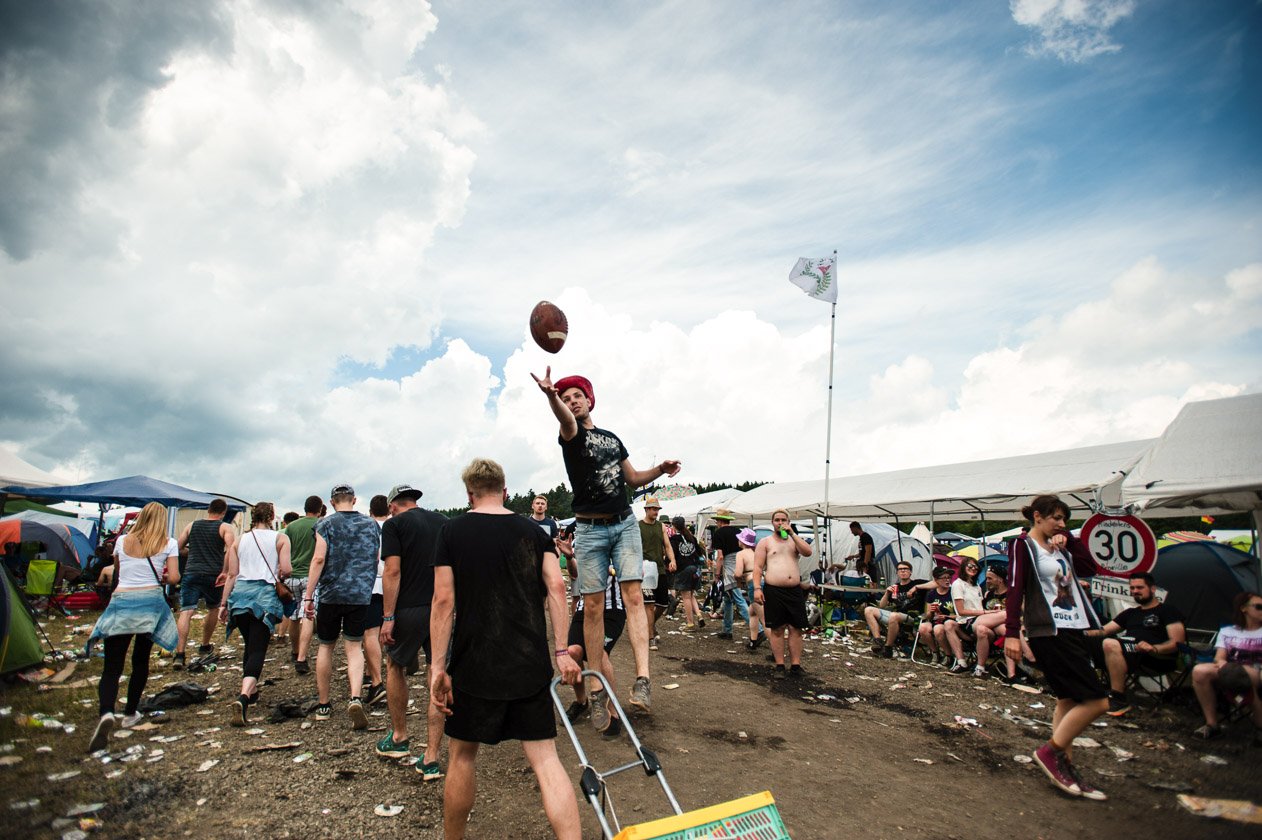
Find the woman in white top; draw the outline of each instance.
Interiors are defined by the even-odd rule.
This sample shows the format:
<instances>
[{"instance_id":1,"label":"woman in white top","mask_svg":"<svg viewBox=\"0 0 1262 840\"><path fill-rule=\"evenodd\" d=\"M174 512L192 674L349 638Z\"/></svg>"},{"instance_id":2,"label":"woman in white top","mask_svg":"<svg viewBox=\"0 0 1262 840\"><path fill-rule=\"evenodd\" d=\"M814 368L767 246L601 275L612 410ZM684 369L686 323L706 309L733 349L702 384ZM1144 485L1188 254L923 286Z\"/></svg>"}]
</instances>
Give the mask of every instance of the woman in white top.
<instances>
[{"instance_id":1,"label":"woman in white top","mask_svg":"<svg viewBox=\"0 0 1262 840\"><path fill-rule=\"evenodd\" d=\"M168 651L173 651L178 643L178 629L163 594L163 585L179 582L177 542L167 534L167 508L152 501L144 507L128 533L116 541L113 578L117 586L109 604L99 619L88 641L88 652L96 640L103 639L105 663L98 689L100 718L88 747L90 753L105 748L116 723L114 714L120 679L128 648L134 644L123 727L133 726L142 719L138 711L148 677L150 653L155 642Z\"/></svg>"},{"instance_id":2,"label":"woman in white top","mask_svg":"<svg viewBox=\"0 0 1262 840\"><path fill-rule=\"evenodd\" d=\"M979 561L972 559L965 559L959 569L957 578L952 583L950 589L956 617L945 621L944 634L956 660L947 673L959 675L968 672L963 648L962 633L972 636L971 623L977 616L984 615L982 591L978 583L980 568Z\"/></svg>"},{"instance_id":3,"label":"woman in white top","mask_svg":"<svg viewBox=\"0 0 1262 840\"><path fill-rule=\"evenodd\" d=\"M253 506L251 529L229 549L228 573L219 615L229 637L234 628L240 631L244 642L242 683L239 696L231 705L230 725L243 726L248 723L248 707L258 700L257 686L273 631L283 618L284 610L275 588L275 583L291 575L290 544L288 536L272 530L275 514L274 506L268 502L260 502Z\"/></svg>"},{"instance_id":4,"label":"woman in white top","mask_svg":"<svg viewBox=\"0 0 1262 840\"><path fill-rule=\"evenodd\" d=\"M1255 730L1254 743L1262 746L1262 697L1259 692L1262 687L1262 593L1242 592L1234 598L1232 608L1232 623L1220 629L1213 662L1196 665L1192 672L1193 686L1206 722L1193 733L1198 737L1206 740L1221 735L1218 706L1219 692L1248 695ZM1252 690L1240 690L1227 684L1236 681L1240 683L1239 688ZM1233 679L1223 678L1233 671L1237 672Z\"/></svg>"}]
</instances>

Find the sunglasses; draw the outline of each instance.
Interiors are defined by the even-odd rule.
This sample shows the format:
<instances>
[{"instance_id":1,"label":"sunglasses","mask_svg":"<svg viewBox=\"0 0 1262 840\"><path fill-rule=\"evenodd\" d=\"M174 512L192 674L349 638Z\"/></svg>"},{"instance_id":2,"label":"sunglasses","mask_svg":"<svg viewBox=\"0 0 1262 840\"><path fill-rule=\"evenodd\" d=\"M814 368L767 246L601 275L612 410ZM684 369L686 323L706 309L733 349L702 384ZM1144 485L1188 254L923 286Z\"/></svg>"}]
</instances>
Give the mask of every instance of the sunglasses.
<instances>
[{"instance_id":1,"label":"sunglasses","mask_svg":"<svg viewBox=\"0 0 1262 840\"><path fill-rule=\"evenodd\" d=\"M1256 610L1262 611L1262 603L1251 603L1246 606L1251 609Z\"/></svg>"}]
</instances>

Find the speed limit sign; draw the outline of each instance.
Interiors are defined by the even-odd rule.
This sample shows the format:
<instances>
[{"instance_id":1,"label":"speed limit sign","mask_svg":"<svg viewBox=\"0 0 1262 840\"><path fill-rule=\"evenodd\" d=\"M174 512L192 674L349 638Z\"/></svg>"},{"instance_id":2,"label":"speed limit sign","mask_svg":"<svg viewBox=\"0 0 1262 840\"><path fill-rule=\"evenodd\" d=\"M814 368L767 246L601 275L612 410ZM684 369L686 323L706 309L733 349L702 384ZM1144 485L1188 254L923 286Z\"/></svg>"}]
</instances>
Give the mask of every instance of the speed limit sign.
<instances>
[{"instance_id":1,"label":"speed limit sign","mask_svg":"<svg viewBox=\"0 0 1262 840\"><path fill-rule=\"evenodd\" d=\"M1129 515L1116 516L1097 513L1088 518L1081 529L1081 539L1086 544L1100 575L1124 578L1135 572L1149 572L1155 564L1157 555L1156 538L1147 524L1137 517Z\"/></svg>"}]
</instances>

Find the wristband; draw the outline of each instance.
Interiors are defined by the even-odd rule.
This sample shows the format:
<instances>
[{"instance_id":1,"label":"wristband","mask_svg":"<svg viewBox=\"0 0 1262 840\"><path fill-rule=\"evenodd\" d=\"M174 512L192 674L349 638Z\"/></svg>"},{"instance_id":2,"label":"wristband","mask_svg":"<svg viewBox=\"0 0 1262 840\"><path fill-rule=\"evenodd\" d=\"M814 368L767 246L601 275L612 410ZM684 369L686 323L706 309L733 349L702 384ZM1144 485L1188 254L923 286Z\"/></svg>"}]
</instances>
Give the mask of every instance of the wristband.
<instances>
[{"instance_id":1,"label":"wristband","mask_svg":"<svg viewBox=\"0 0 1262 840\"><path fill-rule=\"evenodd\" d=\"M304 604L305 603L314 601L314 599L303 599Z\"/></svg>"},{"instance_id":2,"label":"wristband","mask_svg":"<svg viewBox=\"0 0 1262 840\"><path fill-rule=\"evenodd\" d=\"M394 615L389 615L387 616L383 616L382 619L383 622L388 622L386 621L392 622L396 619Z\"/></svg>"},{"instance_id":3,"label":"wristband","mask_svg":"<svg viewBox=\"0 0 1262 840\"><path fill-rule=\"evenodd\" d=\"M568 655L569 653L568 649L557 649L554 654L559 657L559 656Z\"/></svg>"}]
</instances>

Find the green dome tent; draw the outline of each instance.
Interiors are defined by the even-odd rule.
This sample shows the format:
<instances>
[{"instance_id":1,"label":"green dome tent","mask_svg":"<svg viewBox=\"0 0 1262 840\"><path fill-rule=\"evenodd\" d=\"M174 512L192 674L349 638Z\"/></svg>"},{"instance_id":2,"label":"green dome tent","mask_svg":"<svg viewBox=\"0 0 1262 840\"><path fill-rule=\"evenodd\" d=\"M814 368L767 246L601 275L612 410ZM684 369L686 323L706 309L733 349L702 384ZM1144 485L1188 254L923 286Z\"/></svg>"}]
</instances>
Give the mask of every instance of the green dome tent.
<instances>
[{"instance_id":1,"label":"green dome tent","mask_svg":"<svg viewBox=\"0 0 1262 840\"><path fill-rule=\"evenodd\" d=\"M34 618L29 611L25 600L8 570L4 569L0 579L3 590L0 594L0 674L5 674L39 664L45 657L40 643Z\"/></svg>"}]
</instances>

